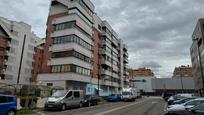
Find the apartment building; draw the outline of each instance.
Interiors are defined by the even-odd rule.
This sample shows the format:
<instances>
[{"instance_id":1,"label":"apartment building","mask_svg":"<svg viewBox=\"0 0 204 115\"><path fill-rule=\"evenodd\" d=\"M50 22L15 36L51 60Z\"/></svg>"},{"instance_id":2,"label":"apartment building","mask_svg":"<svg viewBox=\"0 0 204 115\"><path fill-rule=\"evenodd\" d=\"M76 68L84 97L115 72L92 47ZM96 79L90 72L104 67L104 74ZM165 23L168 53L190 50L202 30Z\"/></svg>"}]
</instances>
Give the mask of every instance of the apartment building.
<instances>
[{"instance_id":1,"label":"apartment building","mask_svg":"<svg viewBox=\"0 0 204 115\"><path fill-rule=\"evenodd\" d=\"M0 17L0 83L12 84L16 84L18 80L20 84L29 84L32 76L33 63L34 47L35 39L39 38L31 31L31 26L23 22L20 22L12 21L2 17Z\"/></svg>"},{"instance_id":2,"label":"apartment building","mask_svg":"<svg viewBox=\"0 0 204 115\"><path fill-rule=\"evenodd\" d=\"M193 42L190 49L191 58L192 66L192 72L195 84L195 87L200 94L204 95L204 88L203 86L204 80L202 76L204 76L202 71L200 71L204 68L200 65L203 65L204 61L204 55L203 51L204 47L204 35L203 37L204 29L204 19L199 19L192 35L192 42Z\"/></svg>"},{"instance_id":3,"label":"apartment building","mask_svg":"<svg viewBox=\"0 0 204 115\"><path fill-rule=\"evenodd\" d=\"M88 0L52 0L50 6L50 10L48 19L47 24L47 35L44 49L42 69L41 72L38 76L37 81L45 85L54 86L60 86L66 89L80 89L86 91L87 94L91 94L95 92L99 85L100 87L100 95L108 95L111 93L117 92L128 82L127 77L127 69L128 57L127 48L119 39L117 34L107 22L100 19L94 12L94 5Z\"/></svg>"},{"instance_id":4,"label":"apartment building","mask_svg":"<svg viewBox=\"0 0 204 115\"><path fill-rule=\"evenodd\" d=\"M190 65L185 66L183 65L179 67L175 67L173 74L173 77L192 77L192 67L188 66Z\"/></svg>"},{"instance_id":5,"label":"apartment building","mask_svg":"<svg viewBox=\"0 0 204 115\"><path fill-rule=\"evenodd\" d=\"M35 44L34 51L35 51L34 58L33 69L32 82L36 82L37 80L37 76L40 72L41 74L43 57L45 42L45 38L41 39L37 39L35 42Z\"/></svg>"},{"instance_id":6,"label":"apartment building","mask_svg":"<svg viewBox=\"0 0 204 115\"><path fill-rule=\"evenodd\" d=\"M145 68L141 68L137 69L129 69L128 71L129 73L129 77L138 77L136 76L141 77L154 77L154 74L151 69Z\"/></svg>"}]
</instances>

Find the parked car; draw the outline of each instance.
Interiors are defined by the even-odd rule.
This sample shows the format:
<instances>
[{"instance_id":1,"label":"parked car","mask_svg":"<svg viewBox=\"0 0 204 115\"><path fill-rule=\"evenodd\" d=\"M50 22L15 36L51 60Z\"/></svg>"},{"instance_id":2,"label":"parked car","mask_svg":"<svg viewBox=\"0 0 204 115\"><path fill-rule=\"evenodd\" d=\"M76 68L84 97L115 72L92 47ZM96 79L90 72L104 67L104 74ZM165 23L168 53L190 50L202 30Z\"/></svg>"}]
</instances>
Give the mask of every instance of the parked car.
<instances>
[{"instance_id":1,"label":"parked car","mask_svg":"<svg viewBox=\"0 0 204 115\"><path fill-rule=\"evenodd\" d=\"M182 113L185 113L186 110L193 108L193 107L198 105L202 103L204 103L204 98L197 98L199 99L194 99L182 104L171 105L169 106L168 107L166 112L165 115L187 115Z\"/></svg>"},{"instance_id":2,"label":"parked car","mask_svg":"<svg viewBox=\"0 0 204 115\"><path fill-rule=\"evenodd\" d=\"M99 96L93 95L88 95L84 96L83 106L84 104L84 106L88 106L88 107L92 105L98 105L98 104L100 100Z\"/></svg>"},{"instance_id":3,"label":"parked car","mask_svg":"<svg viewBox=\"0 0 204 115\"><path fill-rule=\"evenodd\" d=\"M83 93L83 91L79 90L70 90L68 91L64 90L60 90L54 93L53 94L52 96L48 98L47 102L45 103L45 107L46 111L48 109L52 109L65 110L66 108L75 106L82 107L83 105L84 98Z\"/></svg>"},{"instance_id":4,"label":"parked car","mask_svg":"<svg viewBox=\"0 0 204 115\"><path fill-rule=\"evenodd\" d=\"M116 102L121 101L121 95L119 94L111 94L110 97L109 95L107 100L110 102Z\"/></svg>"},{"instance_id":5,"label":"parked car","mask_svg":"<svg viewBox=\"0 0 204 115\"><path fill-rule=\"evenodd\" d=\"M180 100L186 98L193 97L193 94L183 93L179 94L178 94L171 96L168 100L168 105L170 105L175 101Z\"/></svg>"},{"instance_id":6,"label":"parked car","mask_svg":"<svg viewBox=\"0 0 204 115\"><path fill-rule=\"evenodd\" d=\"M199 98L197 97L188 97L190 98L186 98L174 101L171 105L180 104L182 104L193 99Z\"/></svg>"},{"instance_id":7,"label":"parked car","mask_svg":"<svg viewBox=\"0 0 204 115\"><path fill-rule=\"evenodd\" d=\"M15 115L17 111L17 104L16 97L15 96L7 95L0 94L0 115Z\"/></svg>"},{"instance_id":8,"label":"parked car","mask_svg":"<svg viewBox=\"0 0 204 115\"><path fill-rule=\"evenodd\" d=\"M163 93L162 96L165 101L168 101L169 97L170 97L174 94L168 93Z\"/></svg>"},{"instance_id":9,"label":"parked car","mask_svg":"<svg viewBox=\"0 0 204 115\"><path fill-rule=\"evenodd\" d=\"M204 115L204 103L201 104L196 106L191 109L188 110L186 114L187 115Z\"/></svg>"}]
</instances>

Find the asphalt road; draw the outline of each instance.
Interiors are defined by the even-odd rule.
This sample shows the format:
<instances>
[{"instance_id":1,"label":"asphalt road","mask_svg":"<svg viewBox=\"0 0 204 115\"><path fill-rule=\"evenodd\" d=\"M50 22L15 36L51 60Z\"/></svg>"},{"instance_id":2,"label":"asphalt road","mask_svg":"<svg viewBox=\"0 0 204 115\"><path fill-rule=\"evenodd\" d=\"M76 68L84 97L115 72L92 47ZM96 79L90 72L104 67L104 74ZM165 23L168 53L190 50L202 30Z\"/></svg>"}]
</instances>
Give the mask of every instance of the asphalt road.
<instances>
[{"instance_id":1,"label":"asphalt road","mask_svg":"<svg viewBox=\"0 0 204 115\"><path fill-rule=\"evenodd\" d=\"M134 102L123 102L111 103L107 103L101 104L97 106L87 107L81 108L71 109L64 111L43 111L42 113L45 115L163 115L164 110L166 106L166 104L161 98L155 97L151 97L149 98L138 99Z\"/></svg>"}]
</instances>

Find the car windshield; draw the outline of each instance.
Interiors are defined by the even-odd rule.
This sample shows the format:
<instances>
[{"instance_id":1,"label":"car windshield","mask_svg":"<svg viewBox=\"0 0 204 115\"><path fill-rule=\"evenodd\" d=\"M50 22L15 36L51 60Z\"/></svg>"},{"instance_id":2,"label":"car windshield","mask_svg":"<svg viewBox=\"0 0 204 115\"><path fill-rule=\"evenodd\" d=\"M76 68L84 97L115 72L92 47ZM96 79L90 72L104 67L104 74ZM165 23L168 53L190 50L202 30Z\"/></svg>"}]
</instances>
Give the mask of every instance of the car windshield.
<instances>
[{"instance_id":1,"label":"car windshield","mask_svg":"<svg viewBox=\"0 0 204 115\"><path fill-rule=\"evenodd\" d=\"M67 91L55 91L57 92L53 93L52 97L62 97L66 95L67 93Z\"/></svg>"},{"instance_id":2,"label":"car windshield","mask_svg":"<svg viewBox=\"0 0 204 115\"><path fill-rule=\"evenodd\" d=\"M131 95L131 92L122 92L122 95Z\"/></svg>"}]
</instances>

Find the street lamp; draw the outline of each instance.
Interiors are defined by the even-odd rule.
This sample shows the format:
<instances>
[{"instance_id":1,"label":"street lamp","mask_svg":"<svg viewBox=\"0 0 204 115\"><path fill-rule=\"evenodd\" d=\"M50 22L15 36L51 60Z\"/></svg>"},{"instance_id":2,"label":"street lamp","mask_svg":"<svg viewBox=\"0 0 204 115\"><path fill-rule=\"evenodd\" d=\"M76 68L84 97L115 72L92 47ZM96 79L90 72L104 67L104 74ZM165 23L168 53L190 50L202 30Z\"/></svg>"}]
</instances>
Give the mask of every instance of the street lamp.
<instances>
[{"instance_id":1,"label":"street lamp","mask_svg":"<svg viewBox=\"0 0 204 115\"><path fill-rule=\"evenodd\" d=\"M181 84L182 94L184 92L183 81L183 74L181 74L180 78L181 82Z\"/></svg>"},{"instance_id":2,"label":"street lamp","mask_svg":"<svg viewBox=\"0 0 204 115\"><path fill-rule=\"evenodd\" d=\"M203 85L202 88L202 96L204 96L203 94L204 92L204 79L203 72L203 68L201 60L201 56L199 48L199 45L198 38L195 38L192 40L197 42L197 48L199 60L200 67L201 71L202 85Z\"/></svg>"}]
</instances>

